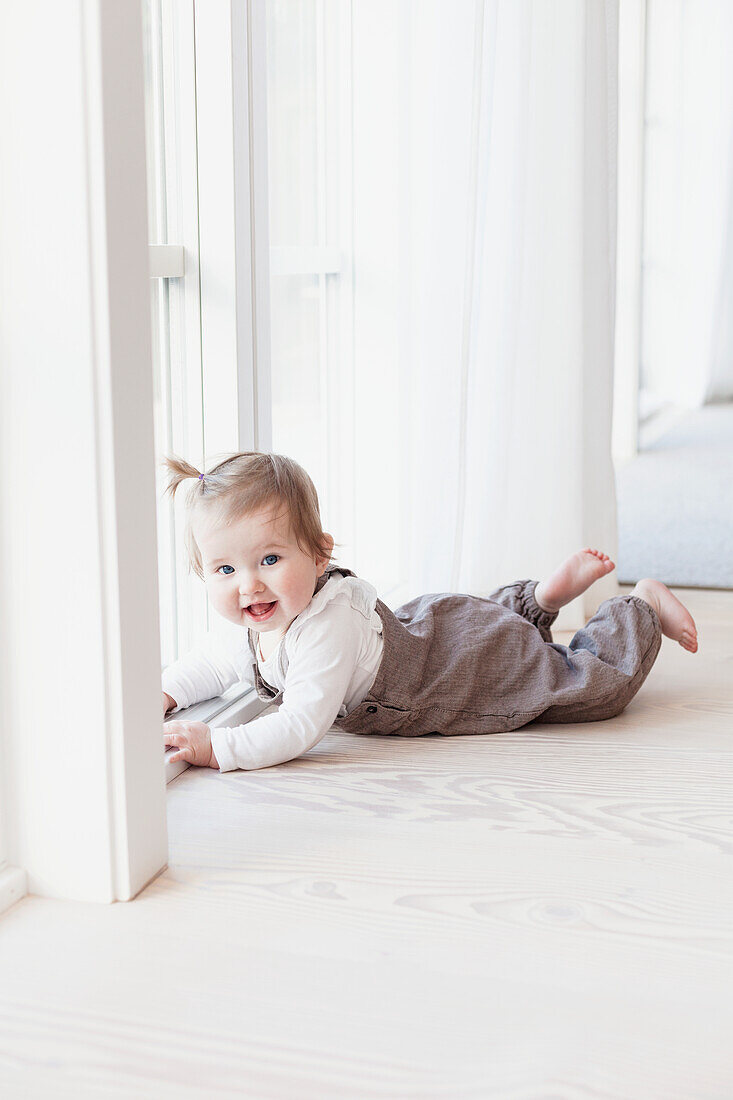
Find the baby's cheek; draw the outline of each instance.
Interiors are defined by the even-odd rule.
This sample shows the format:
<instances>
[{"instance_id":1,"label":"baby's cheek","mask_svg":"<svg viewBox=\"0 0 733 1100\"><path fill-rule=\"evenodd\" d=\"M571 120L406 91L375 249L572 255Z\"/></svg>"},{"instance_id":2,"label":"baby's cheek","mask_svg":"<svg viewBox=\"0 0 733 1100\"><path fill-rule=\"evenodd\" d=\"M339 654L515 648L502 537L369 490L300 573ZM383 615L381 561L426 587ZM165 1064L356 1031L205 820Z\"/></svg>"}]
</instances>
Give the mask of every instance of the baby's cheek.
<instances>
[{"instance_id":1,"label":"baby's cheek","mask_svg":"<svg viewBox=\"0 0 733 1100\"><path fill-rule=\"evenodd\" d=\"M284 589L284 594L290 602L297 602L302 599L304 595L308 592L308 586L307 582L300 578L291 578L286 585Z\"/></svg>"},{"instance_id":2,"label":"baby's cheek","mask_svg":"<svg viewBox=\"0 0 733 1100\"><path fill-rule=\"evenodd\" d=\"M207 592L211 603L215 610L220 613L231 612L239 609L240 603L238 593L233 591L224 591L219 587L213 585L207 588Z\"/></svg>"}]
</instances>

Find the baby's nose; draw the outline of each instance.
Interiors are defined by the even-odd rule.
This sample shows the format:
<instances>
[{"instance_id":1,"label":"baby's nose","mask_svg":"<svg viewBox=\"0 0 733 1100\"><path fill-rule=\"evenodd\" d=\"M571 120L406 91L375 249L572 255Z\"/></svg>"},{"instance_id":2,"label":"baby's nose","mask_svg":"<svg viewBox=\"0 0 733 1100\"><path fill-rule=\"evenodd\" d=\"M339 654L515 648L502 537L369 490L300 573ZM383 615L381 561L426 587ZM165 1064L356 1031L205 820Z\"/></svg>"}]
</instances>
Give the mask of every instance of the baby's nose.
<instances>
[{"instance_id":1,"label":"baby's nose","mask_svg":"<svg viewBox=\"0 0 733 1100\"><path fill-rule=\"evenodd\" d=\"M258 578L254 576L249 576L242 579L240 583L240 594L247 596L253 596L264 590L264 586Z\"/></svg>"}]
</instances>

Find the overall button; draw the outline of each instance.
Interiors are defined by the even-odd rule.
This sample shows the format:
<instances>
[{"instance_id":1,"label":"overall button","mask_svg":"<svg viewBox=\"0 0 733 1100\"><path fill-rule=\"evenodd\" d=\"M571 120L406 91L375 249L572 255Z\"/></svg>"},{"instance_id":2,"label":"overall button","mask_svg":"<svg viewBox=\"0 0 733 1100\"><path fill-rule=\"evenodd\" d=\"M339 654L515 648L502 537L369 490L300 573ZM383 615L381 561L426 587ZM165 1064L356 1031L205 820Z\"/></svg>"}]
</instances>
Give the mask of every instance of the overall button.
<instances>
[{"instance_id":1,"label":"overall button","mask_svg":"<svg viewBox=\"0 0 733 1100\"><path fill-rule=\"evenodd\" d=\"M372 714L377 712L377 707L373 705L369 705L366 709L366 712Z\"/></svg>"}]
</instances>

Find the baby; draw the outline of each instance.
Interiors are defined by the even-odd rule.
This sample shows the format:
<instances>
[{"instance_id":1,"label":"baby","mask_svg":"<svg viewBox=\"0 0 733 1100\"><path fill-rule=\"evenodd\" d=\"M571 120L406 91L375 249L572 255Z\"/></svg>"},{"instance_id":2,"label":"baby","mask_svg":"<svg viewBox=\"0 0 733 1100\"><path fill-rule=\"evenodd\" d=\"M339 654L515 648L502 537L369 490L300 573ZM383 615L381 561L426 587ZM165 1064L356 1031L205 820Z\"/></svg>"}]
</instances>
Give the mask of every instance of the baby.
<instances>
[{"instance_id":1,"label":"baby","mask_svg":"<svg viewBox=\"0 0 733 1100\"><path fill-rule=\"evenodd\" d=\"M166 458L171 495L185 479L194 478L187 500L187 543L193 571L203 580L215 611L240 627L229 642L209 633L203 644L168 667L163 674L163 715L218 695L251 672L260 698L280 701L279 710L233 728L182 720L166 722L163 740L175 750L169 758L223 770L263 768L307 753L333 725L360 734L486 734L512 730L537 719L554 723L595 721L619 715L640 688L658 655L662 633L692 653L697 650L697 632L691 615L662 582L641 580L631 594L607 600L567 647L553 642L550 630L559 610L615 567L606 554L587 548L576 553L540 584L527 579L500 589L487 598L452 593L424 595L391 612L371 585L332 561L334 538L322 531L317 494L310 477L296 462L284 456L252 452L235 454L203 474L179 458Z\"/></svg>"}]
</instances>

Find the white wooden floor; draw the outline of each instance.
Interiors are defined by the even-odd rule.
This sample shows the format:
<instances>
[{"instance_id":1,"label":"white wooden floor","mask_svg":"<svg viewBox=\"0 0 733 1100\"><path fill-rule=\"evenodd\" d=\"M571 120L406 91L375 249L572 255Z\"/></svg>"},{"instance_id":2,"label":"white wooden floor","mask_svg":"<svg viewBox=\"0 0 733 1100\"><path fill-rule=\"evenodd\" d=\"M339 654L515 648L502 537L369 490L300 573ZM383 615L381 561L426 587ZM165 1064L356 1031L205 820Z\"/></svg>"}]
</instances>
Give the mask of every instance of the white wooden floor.
<instances>
[{"instance_id":1,"label":"white wooden floor","mask_svg":"<svg viewBox=\"0 0 733 1100\"><path fill-rule=\"evenodd\" d=\"M684 592L699 622L702 648L695 658L666 640L650 679L622 717L595 725L538 727L493 737L406 739L329 735L308 757L276 769L223 775L191 768L169 786L170 868L133 903L102 907L27 897L0 919L0 1096L61 1097L455 1098L641 1100L729 1100L733 1095L732 841L730 827L733 724L733 592Z\"/></svg>"}]
</instances>

